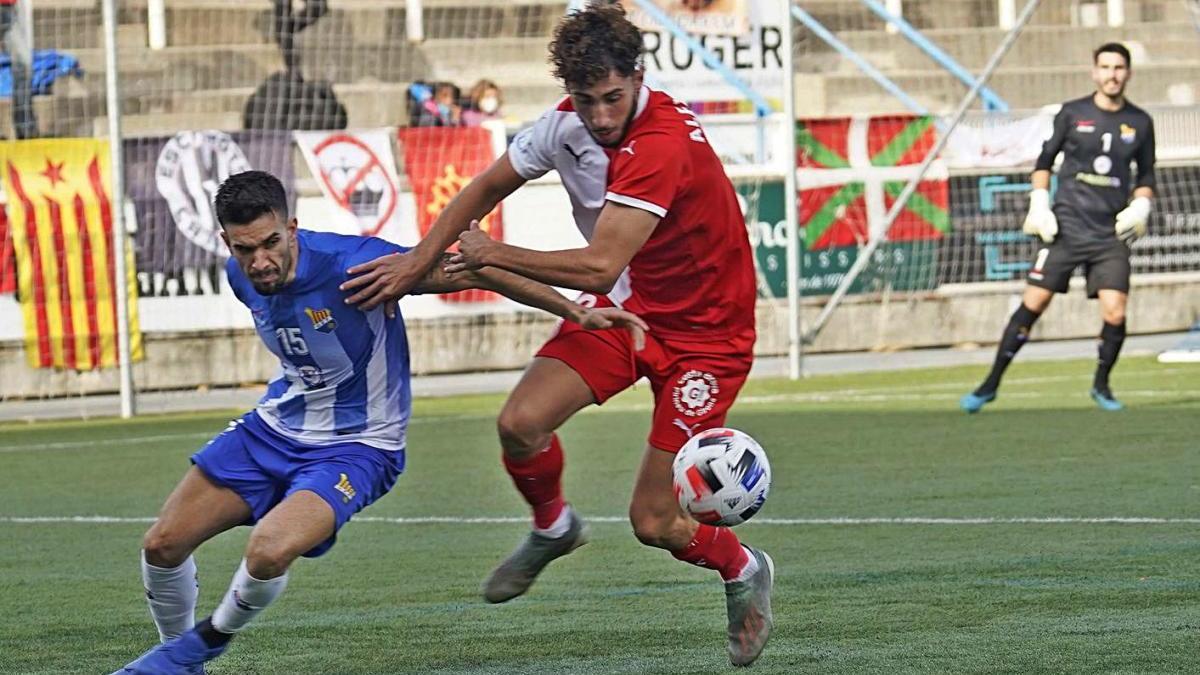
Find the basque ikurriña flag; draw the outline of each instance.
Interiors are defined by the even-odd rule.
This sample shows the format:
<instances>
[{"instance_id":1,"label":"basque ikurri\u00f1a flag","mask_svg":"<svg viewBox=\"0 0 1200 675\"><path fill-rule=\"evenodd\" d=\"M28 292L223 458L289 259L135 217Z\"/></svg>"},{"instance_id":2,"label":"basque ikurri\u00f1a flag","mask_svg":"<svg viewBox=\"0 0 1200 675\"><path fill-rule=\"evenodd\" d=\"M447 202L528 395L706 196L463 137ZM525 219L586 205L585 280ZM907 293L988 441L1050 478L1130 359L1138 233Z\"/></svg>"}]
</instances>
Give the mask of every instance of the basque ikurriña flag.
<instances>
[{"instance_id":1,"label":"basque ikurri\u00f1a flag","mask_svg":"<svg viewBox=\"0 0 1200 675\"><path fill-rule=\"evenodd\" d=\"M796 126L798 182L801 222L805 229L804 243L809 251L834 247L862 245L882 227L885 216L935 144L937 131L933 118L926 116L876 116L868 117L800 120ZM894 242L940 239L950 229L947 171L941 161L935 161L887 233L887 240Z\"/></svg>"}]
</instances>

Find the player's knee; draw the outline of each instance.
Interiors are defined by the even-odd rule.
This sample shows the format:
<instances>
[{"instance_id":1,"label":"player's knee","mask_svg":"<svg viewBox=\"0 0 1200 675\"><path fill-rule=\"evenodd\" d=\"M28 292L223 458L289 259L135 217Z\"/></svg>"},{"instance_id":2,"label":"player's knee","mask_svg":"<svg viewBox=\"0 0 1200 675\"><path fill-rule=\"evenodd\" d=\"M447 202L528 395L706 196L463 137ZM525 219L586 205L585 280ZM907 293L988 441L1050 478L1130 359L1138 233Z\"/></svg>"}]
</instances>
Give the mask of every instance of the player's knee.
<instances>
[{"instance_id":1,"label":"player's knee","mask_svg":"<svg viewBox=\"0 0 1200 675\"><path fill-rule=\"evenodd\" d=\"M497 430L503 450L509 457L522 457L527 456L545 447L549 441L550 431L545 429L543 424L533 415L528 413L521 406L506 406L498 417Z\"/></svg>"},{"instance_id":2,"label":"player's knee","mask_svg":"<svg viewBox=\"0 0 1200 675\"><path fill-rule=\"evenodd\" d=\"M630 509L629 517L636 538L644 545L660 548L671 548L676 522L679 518L678 513L664 513L651 509L634 507Z\"/></svg>"},{"instance_id":3,"label":"player's knee","mask_svg":"<svg viewBox=\"0 0 1200 675\"><path fill-rule=\"evenodd\" d=\"M247 546L245 555L247 571L254 579L265 580L272 579L283 575L297 555L273 539L252 537Z\"/></svg>"},{"instance_id":4,"label":"player's knee","mask_svg":"<svg viewBox=\"0 0 1200 675\"><path fill-rule=\"evenodd\" d=\"M1102 313L1103 322L1114 326L1123 324L1126 318L1124 308L1105 308Z\"/></svg>"},{"instance_id":5,"label":"player's knee","mask_svg":"<svg viewBox=\"0 0 1200 675\"><path fill-rule=\"evenodd\" d=\"M156 523L148 530L144 536L142 544L146 562L157 567L171 568L176 567L184 562L191 553L192 546L177 536L171 530Z\"/></svg>"}]
</instances>

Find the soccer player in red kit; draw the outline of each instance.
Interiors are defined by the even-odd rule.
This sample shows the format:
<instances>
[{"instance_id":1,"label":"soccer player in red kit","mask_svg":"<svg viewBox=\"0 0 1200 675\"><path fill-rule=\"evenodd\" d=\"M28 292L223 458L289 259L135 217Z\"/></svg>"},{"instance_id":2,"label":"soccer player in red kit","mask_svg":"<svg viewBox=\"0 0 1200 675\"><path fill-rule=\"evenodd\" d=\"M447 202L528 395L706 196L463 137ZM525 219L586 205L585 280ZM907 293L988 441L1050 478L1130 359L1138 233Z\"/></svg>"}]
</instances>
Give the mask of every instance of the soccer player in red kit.
<instances>
[{"instance_id":1,"label":"soccer player in red kit","mask_svg":"<svg viewBox=\"0 0 1200 675\"><path fill-rule=\"evenodd\" d=\"M696 432L721 426L751 367L755 337L755 279L747 233L734 190L695 115L683 104L642 84L641 35L618 5L592 6L562 19L549 49L555 72L569 96L515 138L507 153L476 178L447 206L425 239L410 255L380 258L350 271L361 275L345 284L358 291L348 299L368 309L403 294L457 237L459 249L445 269L452 273L491 265L549 284L584 291L581 304L618 305L641 316L651 328L640 351L626 331L587 332L567 321L540 350L507 401L497 421L505 467L533 511L534 528L523 544L492 573L482 589L488 602L504 602L524 593L548 563L587 542L587 526L562 496L563 450L555 430L582 407L601 403L646 376L655 397L654 419L628 513L636 536L644 544L665 549L682 562L717 570L726 584L729 659L737 666L756 660L770 635L773 563L765 553L742 544L730 529L700 524L685 515L673 495L671 466L676 452ZM544 252L497 243L474 224L513 190L553 169L559 172L571 201L576 222L588 243L584 248Z\"/></svg>"}]
</instances>

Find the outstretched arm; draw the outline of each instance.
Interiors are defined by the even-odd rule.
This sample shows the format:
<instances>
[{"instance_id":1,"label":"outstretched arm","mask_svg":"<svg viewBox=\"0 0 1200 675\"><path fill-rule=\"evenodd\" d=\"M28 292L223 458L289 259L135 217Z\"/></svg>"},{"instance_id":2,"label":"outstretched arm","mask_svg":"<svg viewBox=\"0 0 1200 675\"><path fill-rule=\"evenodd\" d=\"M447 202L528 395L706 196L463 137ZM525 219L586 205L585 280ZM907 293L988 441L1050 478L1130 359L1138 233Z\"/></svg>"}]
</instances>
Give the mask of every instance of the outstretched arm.
<instances>
[{"instance_id":1,"label":"outstretched arm","mask_svg":"<svg viewBox=\"0 0 1200 675\"><path fill-rule=\"evenodd\" d=\"M501 268L552 285L604 294L610 290L632 258L650 237L661 218L645 210L609 201L603 208L598 218L592 239L585 248L553 251L539 251L512 246L493 240L473 223L470 230L459 235L459 252L453 255L447 269L452 272L489 267Z\"/></svg>"},{"instance_id":2,"label":"outstretched arm","mask_svg":"<svg viewBox=\"0 0 1200 675\"><path fill-rule=\"evenodd\" d=\"M578 324L586 329L592 330L623 327L631 331L636 349L640 350L644 344L644 332L648 330L647 324L638 316L617 308L588 308L568 299L550 286L504 270L490 267L455 273L447 273L443 269L453 254L443 252L440 263L429 271L414 289L414 293L445 293L477 288L494 291L519 303L545 311Z\"/></svg>"},{"instance_id":3,"label":"outstretched arm","mask_svg":"<svg viewBox=\"0 0 1200 675\"><path fill-rule=\"evenodd\" d=\"M348 271L352 277L341 285L341 290L353 292L347 302L358 305L362 310L369 310L383 303L394 301L411 290L438 261L440 252L444 251L474 219L481 219L501 201L524 183L525 179L517 175L506 153L475 178L455 196L440 214L427 234L407 256L386 256L352 267Z\"/></svg>"}]
</instances>

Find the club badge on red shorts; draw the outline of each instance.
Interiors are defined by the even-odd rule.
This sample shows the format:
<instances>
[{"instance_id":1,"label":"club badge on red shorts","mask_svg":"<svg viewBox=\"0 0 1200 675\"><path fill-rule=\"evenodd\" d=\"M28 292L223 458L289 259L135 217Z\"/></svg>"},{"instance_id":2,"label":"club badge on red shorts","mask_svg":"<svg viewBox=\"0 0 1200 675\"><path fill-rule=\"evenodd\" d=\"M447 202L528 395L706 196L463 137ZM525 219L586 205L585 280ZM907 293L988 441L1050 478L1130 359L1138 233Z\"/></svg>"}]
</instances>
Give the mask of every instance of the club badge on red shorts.
<instances>
[{"instance_id":1,"label":"club badge on red shorts","mask_svg":"<svg viewBox=\"0 0 1200 675\"><path fill-rule=\"evenodd\" d=\"M702 416L710 411L716 403L720 388L717 378L710 373L694 370L688 370L677 380L673 389L672 400L676 409L685 416L694 417Z\"/></svg>"}]
</instances>

